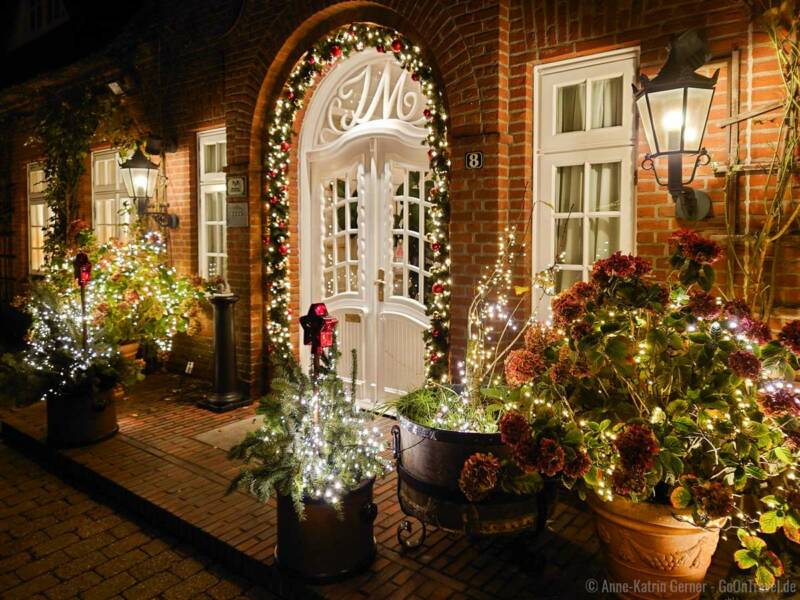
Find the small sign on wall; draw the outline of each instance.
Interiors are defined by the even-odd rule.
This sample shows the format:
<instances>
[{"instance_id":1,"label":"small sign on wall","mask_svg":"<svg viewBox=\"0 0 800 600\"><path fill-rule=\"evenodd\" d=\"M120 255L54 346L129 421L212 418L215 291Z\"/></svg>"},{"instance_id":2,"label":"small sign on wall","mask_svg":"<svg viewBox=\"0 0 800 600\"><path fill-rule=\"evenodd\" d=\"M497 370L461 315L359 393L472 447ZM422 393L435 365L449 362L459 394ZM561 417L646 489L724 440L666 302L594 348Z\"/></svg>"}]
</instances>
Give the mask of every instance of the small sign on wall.
<instances>
[{"instance_id":1,"label":"small sign on wall","mask_svg":"<svg viewBox=\"0 0 800 600\"><path fill-rule=\"evenodd\" d=\"M470 151L465 154L465 169L481 169L483 166L483 156L482 152L478 151Z\"/></svg>"},{"instance_id":2,"label":"small sign on wall","mask_svg":"<svg viewBox=\"0 0 800 600\"><path fill-rule=\"evenodd\" d=\"M249 226L249 219L248 202L228 202L226 206L226 224L228 228L244 228Z\"/></svg>"},{"instance_id":3,"label":"small sign on wall","mask_svg":"<svg viewBox=\"0 0 800 600\"><path fill-rule=\"evenodd\" d=\"M228 197L245 197L247 194L247 176L238 174L228 174L226 177L226 192Z\"/></svg>"}]
</instances>

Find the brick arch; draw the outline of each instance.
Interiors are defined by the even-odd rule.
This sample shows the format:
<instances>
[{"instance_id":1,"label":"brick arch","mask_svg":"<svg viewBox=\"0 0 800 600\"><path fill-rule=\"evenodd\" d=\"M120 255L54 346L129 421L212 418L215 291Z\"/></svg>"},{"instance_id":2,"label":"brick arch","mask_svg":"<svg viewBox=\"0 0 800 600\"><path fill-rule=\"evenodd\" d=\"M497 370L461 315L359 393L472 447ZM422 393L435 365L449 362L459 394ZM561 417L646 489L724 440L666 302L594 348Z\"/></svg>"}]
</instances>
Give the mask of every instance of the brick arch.
<instances>
[{"instance_id":1,"label":"brick arch","mask_svg":"<svg viewBox=\"0 0 800 600\"><path fill-rule=\"evenodd\" d=\"M250 52L237 52L245 43L248 27L261 31L256 24L260 19L255 13L243 19L241 35L229 41L229 55L238 57L231 61L226 77L228 90L244 90L239 94L226 93L226 117L229 172L247 172L249 179L250 229L237 234L234 244L248 247L247 260L242 259L237 268L231 270L231 283L236 289L249 290L247 307L237 317L241 350L248 355L250 381L267 381L263 357L264 330L262 265L260 233L263 220L263 174L262 169L267 116L295 64L307 49L336 28L354 21L370 22L396 29L422 49L424 59L436 72L438 85L444 95L450 118L450 134L465 118L458 115L472 114L472 129L477 117L481 131L485 127L482 117L484 100L467 42L458 30L452 17L435 2L428 0L390 0L384 4L362 0L333 3L329 1L319 2L312 8L286 10L288 14L271 17L268 32L290 32L284 37L263 37ZM438 55L444 56L445 69L438 68L443 62L435 60ZM415 27L414 23L424 23L424 28ZM447 90L458 90L450 96Z\"/></svg>"}]
</instances>

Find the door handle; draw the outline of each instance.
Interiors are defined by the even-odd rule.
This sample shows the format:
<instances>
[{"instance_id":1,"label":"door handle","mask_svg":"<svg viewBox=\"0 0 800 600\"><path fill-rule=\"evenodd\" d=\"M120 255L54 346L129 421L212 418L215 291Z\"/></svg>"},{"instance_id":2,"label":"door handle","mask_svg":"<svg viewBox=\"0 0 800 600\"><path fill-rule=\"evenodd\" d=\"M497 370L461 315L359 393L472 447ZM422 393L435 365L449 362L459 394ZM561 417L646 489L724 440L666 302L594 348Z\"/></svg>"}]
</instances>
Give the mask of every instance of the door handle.
<instances>
[{"instance_id":1,"label":"door handle","mask_svg":"<svg viewBox=\"0 0 800 600\"><path fill-rule=\"evenodd\" d=\"M374 283L378 288L378 299L379 303L384 301L384 297L385 281L384 282L385 273L384 269L379 269L377 278Z\"/></svg>"}]
</instances>

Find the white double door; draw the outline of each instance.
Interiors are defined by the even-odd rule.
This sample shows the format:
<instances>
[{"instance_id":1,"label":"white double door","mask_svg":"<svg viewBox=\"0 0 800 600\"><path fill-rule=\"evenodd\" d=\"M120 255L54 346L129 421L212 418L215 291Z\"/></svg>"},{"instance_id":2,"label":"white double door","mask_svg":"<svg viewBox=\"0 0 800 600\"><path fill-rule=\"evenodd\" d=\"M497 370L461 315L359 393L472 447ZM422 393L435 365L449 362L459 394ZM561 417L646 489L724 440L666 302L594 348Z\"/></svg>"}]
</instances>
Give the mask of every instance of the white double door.
<instances>
[{"instance_id":1,"label":"white double door","mask_svg":"<svg viewBox=\"0 0 800 600\"><path fill-rule=\"evenodd\" d=\"M427 170L427 154L418 141L403 141L391 137L371 136L336 144L326 150L306 154L309 178L308 209L301 217L307 242L301 261L302 299L313 302L323 301L338 320L339 374L348 382L356 364L357 396L360 403L367 405L385 402L423 384L425 349L423 333L430 323L425 313L425 303L431 287L430 271L432 252L425 228L431 184Z\"/></svg>"}]
</instances>

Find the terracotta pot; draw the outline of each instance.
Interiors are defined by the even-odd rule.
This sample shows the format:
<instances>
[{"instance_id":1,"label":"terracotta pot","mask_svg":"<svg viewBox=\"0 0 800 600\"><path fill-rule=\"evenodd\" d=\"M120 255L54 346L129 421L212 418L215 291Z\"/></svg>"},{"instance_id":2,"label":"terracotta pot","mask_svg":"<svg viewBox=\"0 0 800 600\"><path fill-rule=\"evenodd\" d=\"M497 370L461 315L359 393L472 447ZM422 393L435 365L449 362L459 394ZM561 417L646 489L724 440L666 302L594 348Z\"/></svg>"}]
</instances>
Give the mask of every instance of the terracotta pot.
<instances>
[{"instance_id":1,"label":"terracotta pot","mask_svg":"<svg viewBox=\"0 0 800 600\"><path fill-rule=\"evenodd\" d=\"M317 582L331 581L360 572L369 567L376 555L376 544L373 527L377 511L373 498L374 478L363 482L358 487L342 497L340 503L341 515L330 505L322 500L308 499L304 501L305 509L304 519L300 521L290 497L278 495L278 543L275 549L275 557L279 567L295 575Z\"/></svg>"},{"instance_id":2,"label":"terracotta pot","mask_svg":"<svg viewBox=\"0 0 800 600\"><path fill-rule=\"evenodd\" d=\"M724 524L725 518L712 522L707 530L678 519L676 515L690 518L692 511L654 503L634 503L618 497L606 503L595 495L589 495L588 502L594 512L597 531L607 560L610 581L617 584L618 597L633 599L660 599L691 600L699 597L704 579L719 540L719 528Z\"/></svg>"},{"instance_id":3,"label":"terracotta pot","mask_svg":"<svg viewBox=\"0 0 800 600\"><path fill-rule=\"evenodd\" d=\"M92 444L112 436L118 431L114 391L110 389L94 395L83 395L63 397L55 397L47 399L47 421L48 443L58 447L74 447Z\"/></svg>"},{"instance_id":4,"label":"terracotta pot","mask_svg":"<svg viewBox=\"0 0 800 600\"><path fill-rule=\"evenodd\" d=\"M132 361L136 359L140 346L140 342L130 342L128 343L120 344L119 349L120 354L124 359Z\"/></svg>"}]
</instances>

